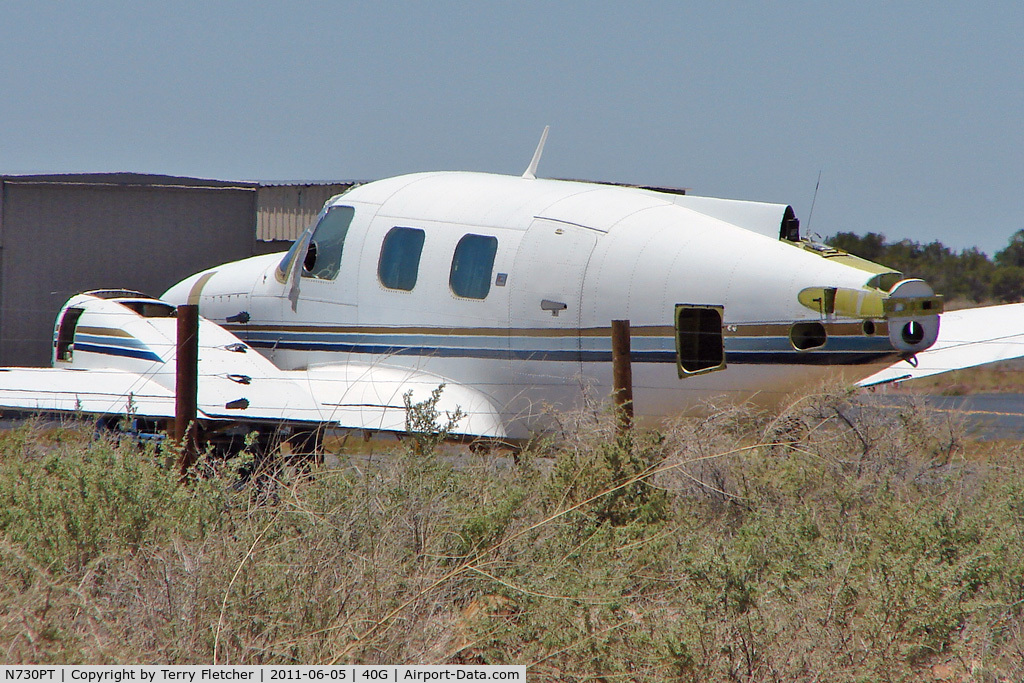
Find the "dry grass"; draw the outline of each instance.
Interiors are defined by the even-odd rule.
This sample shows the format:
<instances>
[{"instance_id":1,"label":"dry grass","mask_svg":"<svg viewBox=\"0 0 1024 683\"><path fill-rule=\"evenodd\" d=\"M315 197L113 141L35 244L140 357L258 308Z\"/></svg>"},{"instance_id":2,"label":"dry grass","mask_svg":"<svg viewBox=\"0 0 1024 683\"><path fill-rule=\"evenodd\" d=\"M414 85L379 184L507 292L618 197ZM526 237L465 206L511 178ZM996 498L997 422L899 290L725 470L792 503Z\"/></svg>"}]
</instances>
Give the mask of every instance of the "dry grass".
<instances>
[{"instance_id":1,"label":"dry grass","mask_svg":"<svg viewBox=\"0 0 1024 683\"><path fill-rule=\"evenodd\" d=\"M274 663L524 663L533 680L732 680L736 681L1021 680L1024 676L1024 480L1020 449L975 456L956 425L915 407L874 408L840 391L804 396L774 415L735 406L710 407L706 417L680 420L663 431L616 439L609 416L593 411L564 418L567 432L532 446L515 461L496 452L450 458L429 440L406 439L388 458L355 458L305 476L266 472L238 491L230 463L204 463L202 474L183 487L158 455L64 431L44 436L30 426L0 437L0 655L3 662Z\"/></svg>"}]
</instances>

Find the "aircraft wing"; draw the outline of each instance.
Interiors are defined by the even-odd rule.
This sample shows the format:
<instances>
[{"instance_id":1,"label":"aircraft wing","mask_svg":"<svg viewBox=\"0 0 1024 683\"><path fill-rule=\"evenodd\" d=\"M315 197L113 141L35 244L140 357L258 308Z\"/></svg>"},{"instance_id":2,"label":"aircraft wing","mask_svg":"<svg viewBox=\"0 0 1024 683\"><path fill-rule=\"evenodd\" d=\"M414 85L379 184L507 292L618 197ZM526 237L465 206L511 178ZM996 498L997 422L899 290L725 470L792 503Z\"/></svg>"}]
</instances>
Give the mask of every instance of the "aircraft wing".
<instances>
[{"instance_id":1,"label":"aircraft wing","mask_svg":"<svg viewBox=\"0 0 1024 683\"><path fill-rule=\"evenodd\" d=\"M955 370L1024 357L1024 303L1017 303L945 312L941 317L938 338L932 347L918 354L911 360L902 360L858 382L859 386L868 387L920 378Z\"/></svg>"},{"instance_id":2,"label":"aircraft wing","mask_svg":"<svg viewBox=\"0 0 1024 683\"><path fill-rule=\"evenodd\" d=\"M282 427L321 425L377 431L405 431L405 394L415 403L427 400L438 386L445 385L436 406L439 423L447 420L445 413L463 415L452 433L471 436L506 437L500 413L483 392L429 373L383 365L345 364L284 371L219 325L200 318L197 403L200 421L273 424ZM175 416L176 319L169 314L174 308L159 300L115 292L115 296L105 298L98 293L77 295L63 308L54 343L56 368L0 368L0 409L33 412L103 415L128 415L167 420ZM74 312L73 323L64 325L66 311Z\"/></svg>"},{"instance_id":3,"label":"aircraft wing","mask_svg":"<svg viewBox=\"0 0 1024 683\"><path fill-rule=\"evenodd\" d=\"M102 414L121 414L131 412L154 417L173 418L175 410L175 394L156 382L134 373L114 370L96 371L50 368L3 368L0 372L0 407L28 412L56 412Z\"/></svg>"},{"instance_id":4,"label":"aircraft wing","mask_svg":"<svg viewBox=\"0 0 1024 683\"><path fill-rule=\"evenodd\" d=\"M406 416L404 397L409 392L412 404L426 401L439 386L444 385L435 409L440 413L436 422L445 423L448 415L463 414L453 432L459 434L503 438L507 435L501 415L488 396L474 388L452 382L438 375L382 365L347 364L315 367L290 373L306 384L326 417L340 425L378 431L404 431Z\"/></svg>"},{"instance_id":5,"label":"aircraft wing","mask_svg":"<svg viewBox=\"0 0 1024 683\"><path fill-rule=\"evenodd\" d=\"M114 368L89 369L41 368L1 368L0 373L0 407L24 412L75 413L102 415L132 414L144 417L170 419L175 415L175 393L152 377ZM197 401L200 418L210 420L319 423L324 421L323 413L314 398L298 384L288 379L260 378L243 387L225 376L206 376L200 378Z\"/></svg>"},{"instance_id":6,"label":"aircraft wing","mask_svg":"<svg viewBox=\"0 0 1024 683\"><path fill-rule=\"evenodd\" d=\"M487 397L472 388L447 382L443 377L404 369L364 365L326 366L312 370L280 372L277 376L246 376L247 383L238 383L239 373L199 374L198 418L209 421L258 422L283 425L318 424L372 431L404 431L406 415L404 395L410 391L413 404L428 399L438 386L445 385L437 405L439 423L447 420L445 413L461 414L455 433L499 438L507 436L500 416ZM150 377L119 369L1 368L0 373L0 408L26 412L108 415L128 414L159 419L174 419L175 399L173 391Z\"/></svg>"}]
</instances>

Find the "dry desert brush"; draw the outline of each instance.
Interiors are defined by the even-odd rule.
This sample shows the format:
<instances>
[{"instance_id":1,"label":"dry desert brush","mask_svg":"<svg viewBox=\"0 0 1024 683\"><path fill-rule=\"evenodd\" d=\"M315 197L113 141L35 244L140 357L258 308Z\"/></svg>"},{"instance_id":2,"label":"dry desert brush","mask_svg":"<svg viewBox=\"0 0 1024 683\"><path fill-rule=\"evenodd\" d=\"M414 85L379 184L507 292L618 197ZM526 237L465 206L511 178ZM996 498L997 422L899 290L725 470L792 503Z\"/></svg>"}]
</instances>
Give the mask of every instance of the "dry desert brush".
<instances>
[{"instance_id":1,"label":"dry desert brush","mask_svg":"<svg viewBox=\"0 0 1024 683\"><path fill-rule=\"evenodd\" d=\"M1020 448L978 459L957 425L914 404L882 408L842 390L803 396L774 414L739 406L709 406L703 417L678 419L663 430L616 436L612 416L594 410L562 420L573 429L517 454L450 447L433 439L424 425L385 456L339 456L340 465L289 478L288 468L273 470L273 496L254 495L223 462L183 485L157 454L71 432L44 433L30 426L0 437L0 651L7 662L300 663L524 663L537 680L1019 680L1024 674L1024 479Z\"/></svg>"}]
</instances>

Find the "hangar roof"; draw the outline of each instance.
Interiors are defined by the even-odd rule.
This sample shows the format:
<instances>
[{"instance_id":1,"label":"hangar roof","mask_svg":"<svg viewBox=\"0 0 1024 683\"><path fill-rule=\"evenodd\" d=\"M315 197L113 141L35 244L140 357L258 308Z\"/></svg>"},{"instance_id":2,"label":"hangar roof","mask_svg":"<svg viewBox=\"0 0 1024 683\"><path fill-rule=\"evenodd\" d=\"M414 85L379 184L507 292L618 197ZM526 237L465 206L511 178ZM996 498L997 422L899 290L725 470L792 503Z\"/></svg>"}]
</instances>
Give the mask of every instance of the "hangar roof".
<instances>
[{"instance_id":1,"label":"hangar roof","mask_svg":"<svg viewBox=\"0 0 1024 683\"><path fill-rule=\"evenodd\" d=\"M293 241L314 220L328 199L350 188L355 183L351 181L318 181L271 182L218 180L158 174L118 172L112 173L4 174L0 174L0 182L12 184L35 185L69 185L99 187L127 187L231 189L256 191L256 236L259 241Z\"/></svg>"},{"instance_id":2,"label":"hangar roof","mask_svg":"<svg viewBox=\"0 0 1024 683\"><path fill-rule=\"evenodd\" d=\"M241 188L254 189L258 187L259 183L244 181L227 181L168 175L118 172L114 173L78 173L56 174L0 174L0 181L14 183L57 184L116 185L176 186L223 188Z\"/></svg>"}]
</instances>

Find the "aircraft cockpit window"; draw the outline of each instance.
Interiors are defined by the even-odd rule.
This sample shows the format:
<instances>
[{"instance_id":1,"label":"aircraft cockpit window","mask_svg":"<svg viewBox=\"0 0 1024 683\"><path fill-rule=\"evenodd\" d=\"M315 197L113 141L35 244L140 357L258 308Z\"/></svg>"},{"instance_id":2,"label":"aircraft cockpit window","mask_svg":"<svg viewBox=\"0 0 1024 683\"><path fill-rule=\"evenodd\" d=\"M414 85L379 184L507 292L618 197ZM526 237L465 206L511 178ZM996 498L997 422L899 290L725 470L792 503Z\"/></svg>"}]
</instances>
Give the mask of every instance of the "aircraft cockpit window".
<instances>
[{"instance_id":1,"label":"aircraft cockpit window","mask_svg":"<svg viewBox=\"0 0 1024 683\"><path fill-rule=\"evenodd\" d=\"M329 280L335 279L339 272L345 239L354 214L354 208L345 206L336 206L329 209L321 217L309 241L309 245L303 259L303 276L313 278Z\"/></svg>"},{"instance_id":2,"label":"aircraft cockpit window","mask_svg":"<svg viewBox=\"0 0 1024 683\"><path fill-rule=\"evenodd\" d=\"M457 296L476 299L485 299L489 293L491 278L498 242L496 237L471 234L467 234L461 238L455 249L450 274L450 288Z\"/></svg>"},{"instance_id":3,"label":"aircraft cockpit window","mask_svg":"<svg viewBox=\"0 0 1024 683\"><path fill-rule=\"evenodd\" d=\"M276 279L282 284L286 283L291 274L293 265L298 252L302 244L305 240L305 232L294 242L278 266L275 272Z\"/></svg>"},{"instance_id":4,"label":"aircraft cockpit window","mask_svg":"<svg viewBox=\"0 0 1024 683\"><path fill-rule=\"evenodd\" d=\"M419 264L425 237L424 231L420 229L400 227L393 227L384 238L378 265L378 276L381 283L387 288L411 291L417 282Z\"/></svg>"}]
</instances>

